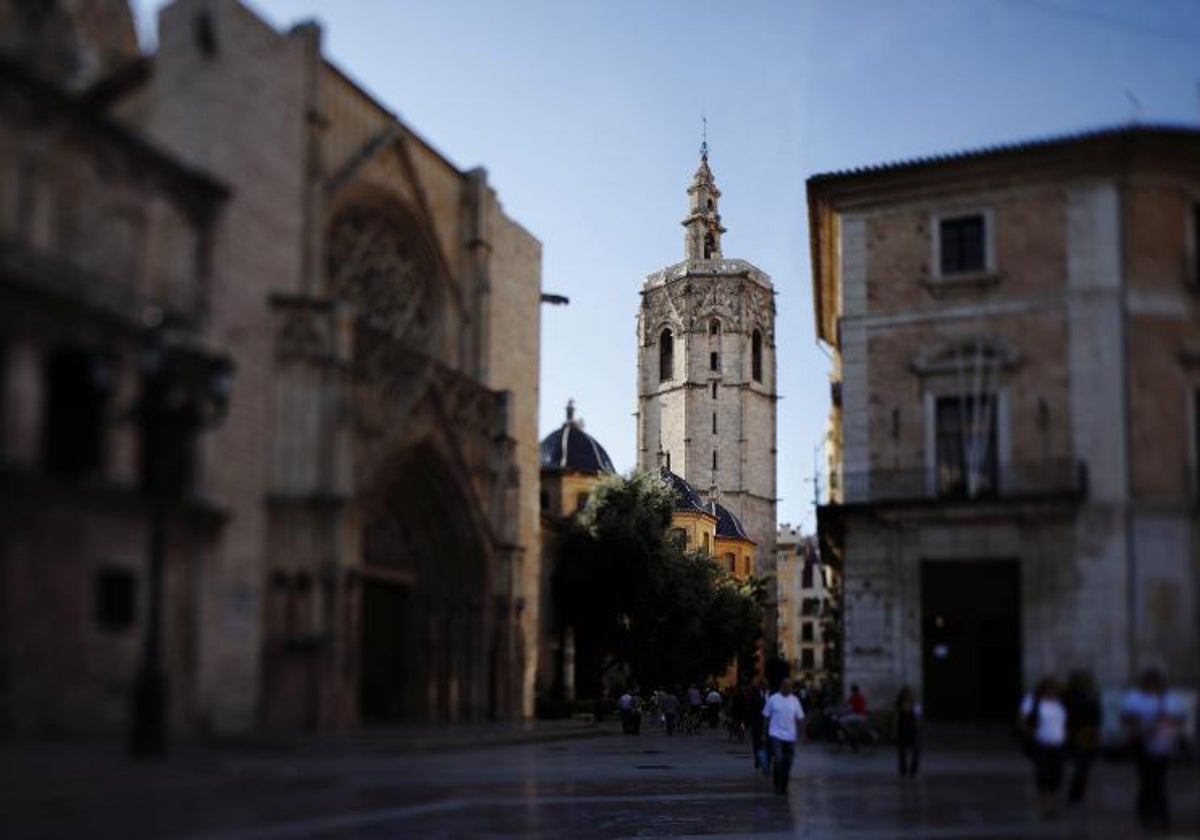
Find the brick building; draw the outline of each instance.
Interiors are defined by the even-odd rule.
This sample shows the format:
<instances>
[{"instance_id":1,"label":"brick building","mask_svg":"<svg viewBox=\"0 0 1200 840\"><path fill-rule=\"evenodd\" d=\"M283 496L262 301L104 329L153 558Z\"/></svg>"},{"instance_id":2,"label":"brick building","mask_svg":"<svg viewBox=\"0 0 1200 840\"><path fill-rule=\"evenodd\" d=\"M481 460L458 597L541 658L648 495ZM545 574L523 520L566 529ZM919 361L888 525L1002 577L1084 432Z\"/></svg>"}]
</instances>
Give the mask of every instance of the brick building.
<instances>
[{"instance_id":1,"label":"brick building","mask_svg":"<svg viewBox=\"0 0 1200 840\"><path fill-rule=\"evenodd\" d=\"M1195 510L1200 486L1200 269L1200 131L1133 126L1125 128L812 177L808 184L817 336L833 351L829 502L818 510L822 544L845 563L845 678L877 697L891 697L902 682L920 687L930 717L1010 718L1019 690L1044 675L1088 666L1105 686L1118 687L1142 666L1162 666L1172 681L1195 687L1200 680L1200 558Z\"/></svg>"},{"instance_id":2,"label":"brick building","mask_svg":"<svg viewBox=\"0 0 1200 840\"><path fill-rule=\"evenodd\" d=\"M370 720L455 720L518 716L532 711L539 604L537 385L541 245L504 213L483 169L462 171L322 56L320 28L309 22L279 33L236 0L179 0L161 11L157 53L137 55L124 3L82 0L59 4L0 3L0 21L17 20L24 28L0 41L3 237L0 241L5 495L0 571L3 594L0 727L18 732L111 731L122 727L146 615L146 506L136 491L136 427L112 419L137 396L136 348L147 311L166 313L175 353L231 356L237 371L227 418L197 443L195 480L171 517L166 551L165 638L173 726L179 731L245 731L259 726L340 727ZM51 47L62 60L32 61ZM87 446L60 443L84 434Z\"/></svg>"}]
</instances>

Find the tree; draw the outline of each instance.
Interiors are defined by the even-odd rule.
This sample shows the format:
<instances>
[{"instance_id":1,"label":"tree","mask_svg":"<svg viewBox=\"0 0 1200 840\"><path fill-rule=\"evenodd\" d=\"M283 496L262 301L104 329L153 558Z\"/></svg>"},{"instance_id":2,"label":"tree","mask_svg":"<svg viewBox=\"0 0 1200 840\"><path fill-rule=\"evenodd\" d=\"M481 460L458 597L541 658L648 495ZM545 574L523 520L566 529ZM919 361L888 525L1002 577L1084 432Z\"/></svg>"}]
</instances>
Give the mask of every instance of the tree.
<instances>
[{"instance_id":1,"label":"tree","mask_svg":"<svg viewBox=\"0 0 1200 840\"><path fill-rule=\"evenodd\" d=\"M616 670L645 685L674 685L703 679L723 672L734 657L753 662L754 643L760 631L762 610L751 592L738 587L726 571L705 554L684 553L669 537L673 501L672 490L656 472L640 472L627 479L615 476L600 482L563 542L552 583L561 628L573 627L576 645L577 688L581 694L598 694L604 678Z\"/></svg>"}]
</instances>

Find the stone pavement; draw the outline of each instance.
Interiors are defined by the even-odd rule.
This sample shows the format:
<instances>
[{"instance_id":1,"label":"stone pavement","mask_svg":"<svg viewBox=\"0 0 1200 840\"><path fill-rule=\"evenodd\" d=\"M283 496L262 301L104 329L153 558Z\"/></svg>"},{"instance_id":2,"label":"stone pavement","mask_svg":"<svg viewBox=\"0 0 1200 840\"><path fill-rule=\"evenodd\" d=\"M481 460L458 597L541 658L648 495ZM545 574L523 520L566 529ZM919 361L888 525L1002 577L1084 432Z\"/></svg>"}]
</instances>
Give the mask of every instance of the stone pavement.
<instances>
[{"instance_id":1,"label":"stone pavement","mask_svg":"<svg viewBox=\"0 0 1200 840\"><path fill-rule=\"evenodd\" d=\"M177 749L166 763L134 764L108 748L44 748L0 751L0 837L70 837L74 836L244 838L345 837L497 838L724 837L1083 837L1122 838L1139 836L1132 814L1133 772L1131 765L1099 762L1087 806L1048 823L1034 816L1031 773L1021 757L1001 743L947 743L928 753L919 779L896 778L893 753L883 748L876 756L828 755L818 743L798 749L792 790L786 798L773 795L766 780L752 770L748 745L730 744L719 731L669 738L653 727L637 738L618 735L616 725L544 725L423 730L424 744L404 732L363 733L343 738L310 739L269 749L259 745ZM1173 767L1171 789L1177 837L1200 837L1200 768Z\"/></svg>"}]
</instances>

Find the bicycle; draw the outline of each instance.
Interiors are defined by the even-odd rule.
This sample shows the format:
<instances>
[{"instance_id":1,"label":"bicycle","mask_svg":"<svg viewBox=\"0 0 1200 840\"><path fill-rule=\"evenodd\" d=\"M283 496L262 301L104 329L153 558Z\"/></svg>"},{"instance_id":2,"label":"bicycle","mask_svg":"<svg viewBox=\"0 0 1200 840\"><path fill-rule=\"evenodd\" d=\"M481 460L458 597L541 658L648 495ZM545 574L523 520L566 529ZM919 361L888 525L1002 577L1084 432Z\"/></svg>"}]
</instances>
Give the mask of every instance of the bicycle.
<instances>
[{"instance_id":1,"label":"bicycle","mask_svg":"<svg viewBox=\"0 0 1200 840\"><path fill-rule=\"evenodd\" d=\"M868 756L875 752L880 740L880 733L864 721L856 720L847 721L844 717L833 717L831 721L833 727L826 742L826 751L831 754L839 754L847 745L853 752Z\"/></svg>"}]
</instances>

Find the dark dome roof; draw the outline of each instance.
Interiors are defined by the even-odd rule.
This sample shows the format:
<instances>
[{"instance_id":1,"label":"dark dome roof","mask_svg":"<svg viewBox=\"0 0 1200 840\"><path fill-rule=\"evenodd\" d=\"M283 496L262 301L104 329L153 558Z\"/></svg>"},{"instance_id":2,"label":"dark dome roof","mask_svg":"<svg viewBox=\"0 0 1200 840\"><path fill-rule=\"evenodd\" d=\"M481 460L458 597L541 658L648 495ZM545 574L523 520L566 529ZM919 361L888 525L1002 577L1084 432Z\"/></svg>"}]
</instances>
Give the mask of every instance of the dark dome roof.
<instances>
[{"instance_id":1,"label":"dark dome roof","mask_svg":"<svg viewBox=\"0 0 1200 840\"><path fill-rule=\"evenodd\" d=\"M707 504L689 482L666 468L660 468L660 474L672 489L674 497L674 510L705 513L715 516L717 520L716 535L722 537L750 541L740 520L730 511L718 502L713 505Z\"/></svg>"},{"instance_id":2,"label":"dark dome roof","mask_svg":"<svg viewBox=\"0 0 1200 840\"><path fill-rule=\"evenodd\" d=\"M740 539L750 541L739 519L730 511L719 503L716 503L717 526L716 533L721 537Z\"/></svg>"},{"instance_id":3,"label":"dark dome roof","mask_svg":"<svg viewBox=\"0 0 1200 840\"><path fill-rule=\"evenodd\" d=\"M574 419L574 402L568 404L566 421L559 429L545 437L540 444L541 469L554 471L571 470L582 472L614 474L616 471L607 452L595 439L583 431L580 422Z\"/></svg>"},{"instance_id":4,"label":"dark dome roof","mask_svg":"<svg viewBox=\"0 0 1200 840\"><path fill-rule=\"evenodd\" d=\"M661 476L672 489L674 498L674 511L686 511L708 513L712 513L694 488L684 479L664 467L659 469Z\"/></svg>"}]
</instances>

